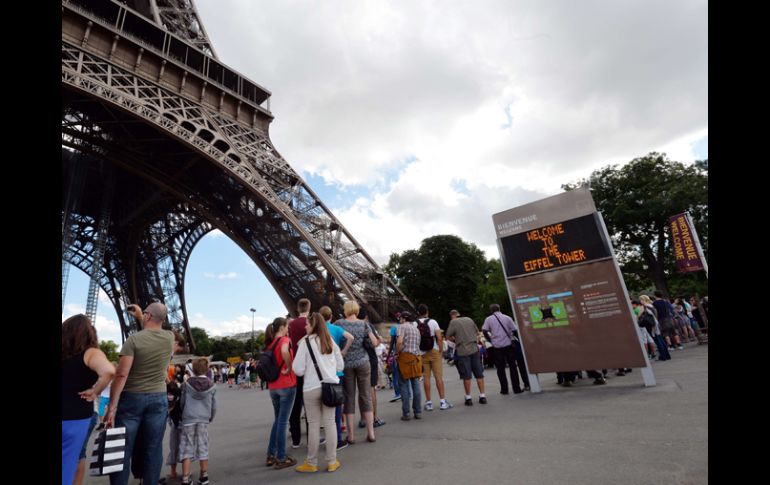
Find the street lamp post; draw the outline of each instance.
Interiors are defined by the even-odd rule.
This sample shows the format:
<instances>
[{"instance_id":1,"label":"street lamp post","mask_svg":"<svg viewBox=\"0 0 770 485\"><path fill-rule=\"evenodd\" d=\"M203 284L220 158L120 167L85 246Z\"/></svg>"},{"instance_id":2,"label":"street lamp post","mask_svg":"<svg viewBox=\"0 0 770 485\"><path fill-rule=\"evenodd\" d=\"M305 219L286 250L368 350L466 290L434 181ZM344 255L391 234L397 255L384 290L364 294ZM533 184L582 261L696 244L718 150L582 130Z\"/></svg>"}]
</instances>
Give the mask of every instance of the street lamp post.
<instances>
[{"instance_id":1,"label":"street lamp post","mask_svg":"<svg viewBox=\"0 0 770 485\"><path fill-rule=\"evenodd\" d=\"M257 310L253 308L249 308L252 313L252 357L254 357L255 350L254 345L255 347L254 334L254 316L256 311Z\"/></svg>"}]
</instances>

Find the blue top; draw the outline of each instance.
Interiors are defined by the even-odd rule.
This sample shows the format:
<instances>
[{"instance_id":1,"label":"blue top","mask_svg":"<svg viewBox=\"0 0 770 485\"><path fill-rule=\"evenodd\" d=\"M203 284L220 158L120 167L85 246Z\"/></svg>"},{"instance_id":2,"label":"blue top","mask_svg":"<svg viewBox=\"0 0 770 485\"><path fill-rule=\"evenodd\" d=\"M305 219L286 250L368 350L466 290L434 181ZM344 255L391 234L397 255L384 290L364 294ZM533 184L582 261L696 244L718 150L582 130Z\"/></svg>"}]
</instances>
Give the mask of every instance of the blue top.
<instances>
[{"instance_id":1,"label":"blue top","mask_svg":"<svg viewBox=\"0 0 770 485\"><path fill-rule=\"evenodd\" d=\"M334 325L330 322L326 322L326 325L332 338L337 344L341 351L344 347L346 340L344 336L344 331L341 327ZM336 376L340 377L344 376L344 371L338 371Z\"/></svg>"}]
</instances>

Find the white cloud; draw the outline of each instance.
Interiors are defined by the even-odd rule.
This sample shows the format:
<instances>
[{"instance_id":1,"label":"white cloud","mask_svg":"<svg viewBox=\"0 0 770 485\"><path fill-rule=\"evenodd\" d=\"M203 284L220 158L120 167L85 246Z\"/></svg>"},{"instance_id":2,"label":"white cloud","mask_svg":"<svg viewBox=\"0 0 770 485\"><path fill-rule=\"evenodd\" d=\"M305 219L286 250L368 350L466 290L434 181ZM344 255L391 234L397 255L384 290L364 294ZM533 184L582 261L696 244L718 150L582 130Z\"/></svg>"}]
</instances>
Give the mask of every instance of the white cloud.
<instances>
[{"instance_id":1,"label":"white cloud","mask_svg":"<svg viewBox=\"0 0 770 485\"><path fill-rule=\"evenodd\" d=\"M503 0L472 2L417 2L398 0L387 2L272 2L230 1L226 10L216 0L201 0L196 4L221 60L273 92L271 137L279 151L297 171L315 174L341 185L362 184L370 189L354 202L347 202L334 212L377 262L384 263L390 252L417 247L423 237L450 232L485 249L490 257L497 254L491 220L492 213L559 192L562 184L588 176L591 171L611 163L624 163L652 151L665 151L671 159L692 163L692 142L708 134L707 1L618 3L599 1L510 2Z\"/></svg>"},{"instance_id":2,"label":"white cloud","mask_svg":"<svg viewBox=\"0 0 770 485\"><path fill-rule=\"evenodd\" d=\"M97 315L94 323L97 333L97 337L99 341L107 340L111 340L120 346L122 341L120 326L118 322L103 315L99 310L100 306L97 306ZM85 307L78 304L66 304L62 316L62 322L73 315L80 314L85 314Z\"/></svg>"},{"instance_id":3,"label":"white cloud","mask_svg":"<svg viewBox=\"0 0 770 485\"><path fill-rule=\"evenodd\" d=\"M215 274L211 272L204 272L204 277L210 279L217 279L221 280L228 279L235 279L239 277L239 273L230 271L232 272Z\"/></svg>"},{"instance_id":4,"label":"white cloud","mask_svg":"<svg viewBox=\"0 0 770 485\"><path fill-rule=\"evenodd\" d=\"M248 332L252 331L252 315L240 315L230 320L213 321L199 312L190 317L190 326L204 328L209 336L230 336L237 333ZM254 331L264 330L269 323L273 321L273 317L269 317L254 315Z\"/></svg>"}]
</instances>

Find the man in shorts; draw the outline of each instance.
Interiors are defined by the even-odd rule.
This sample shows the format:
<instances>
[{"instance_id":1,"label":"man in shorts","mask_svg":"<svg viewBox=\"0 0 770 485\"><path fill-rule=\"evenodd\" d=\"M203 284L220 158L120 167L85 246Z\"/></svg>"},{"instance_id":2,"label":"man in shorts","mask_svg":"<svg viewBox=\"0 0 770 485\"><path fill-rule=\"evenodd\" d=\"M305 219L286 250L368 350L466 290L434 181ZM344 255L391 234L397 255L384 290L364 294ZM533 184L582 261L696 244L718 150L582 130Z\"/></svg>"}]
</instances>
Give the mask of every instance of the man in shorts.
<instances>
[{"instance_id":1,"label":"man in shorts","mask_svg":"<svg viewBox=\"0 0 770 485\"><path fill-rule=\"evenodd\" d=\"M461 316L457 310L452 310L449 315L451 320L446 334L447 338L456 344L456 365L460 377L463 381L465 393L465 406L472 406L471 385L471 373L475 376L479 392L479 404L486 404L485 386L477 339L478 331L476 325L471 318Z\"/></svg>"}]
</instances>

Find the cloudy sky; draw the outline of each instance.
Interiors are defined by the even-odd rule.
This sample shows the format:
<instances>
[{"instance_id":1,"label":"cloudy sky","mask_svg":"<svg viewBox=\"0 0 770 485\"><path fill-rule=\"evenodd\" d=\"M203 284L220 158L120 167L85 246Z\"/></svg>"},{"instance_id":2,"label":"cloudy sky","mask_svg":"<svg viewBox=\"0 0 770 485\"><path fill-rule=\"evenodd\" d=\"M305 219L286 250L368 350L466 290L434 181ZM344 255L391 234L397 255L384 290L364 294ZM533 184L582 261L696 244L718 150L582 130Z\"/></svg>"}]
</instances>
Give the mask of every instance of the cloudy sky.
<instances>
[{"instance_id":1,"label":"cloudy sky","mask_svg":"<svg viewBox=\"0 0 770 485\"><path fill-rule=\"evenodd\" d=\"M367 251L382 265L391 253L417 247L423 238L438 234L455 234L480 246L490 258L497 256L491 214L560 192L560 185L589 175L591 171L612 163L623 163L654 150L666 152L671 159L687 163L708 157L708 55L707 2L699 0L633 2L629 1L391 0L324 1L196 0L201 18L221 61L273 92L271 138L282 155L307 181ZM251 330L250 306L265 323L284 309L256 267L224 237L209 236L195 250L186 285L200 290L200 302L188 297L193 321L213 333ZM85 307L85 299L73 293L71 305ZM115 320L114 311L101 305L106 320ZM224 299L211 297L221 291Z\"/></svg>"}]
</instances>

